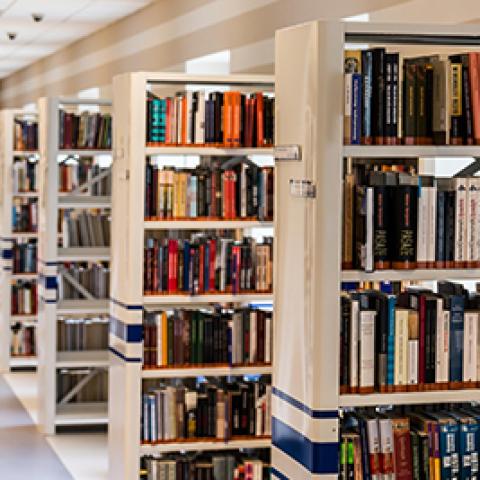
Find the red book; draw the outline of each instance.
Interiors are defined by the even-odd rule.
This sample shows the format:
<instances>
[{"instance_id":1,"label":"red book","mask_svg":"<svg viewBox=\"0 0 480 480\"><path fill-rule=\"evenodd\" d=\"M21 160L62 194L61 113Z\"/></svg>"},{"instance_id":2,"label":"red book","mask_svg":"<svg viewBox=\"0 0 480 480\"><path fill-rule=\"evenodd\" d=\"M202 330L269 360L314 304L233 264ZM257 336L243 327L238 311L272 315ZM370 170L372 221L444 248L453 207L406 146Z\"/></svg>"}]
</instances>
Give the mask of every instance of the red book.
<instances>
[{"instance_id":1,"label":"red book","mask_svg":"<svg viewBox=\"0 0 480 480\"><path fill-rule=\"evenodd\" d=\"M37 284L35 283L34 282L32 292L33 296L32 301L32 306L34 314L37 314L38 312L37 288Z\"/></svg>"},{"instance_id":2,"label":"red book","mask_svg":"<svg viewBox=\"0 0 480 480\"><path fill-rule=\"evenodd\" d=\"M231 147L240 147L241 145L241 93L237 91L232 93L232 140Z\"/></svg>"},{"instance_id":3,"label":"red book","mask_svg":"<svg viewBox=\"0 0 480 480\"><path fill-rule=\"evenodd\" d=\"M210 245L210 249L209 256L210 254L209 263L209 283L208 287L209 291L215 291L215 279L216 249L216 240L214 239L210 239L209 241Z\"/></svg>"},{"instance_id":4,"label":"red book","mask_svg":"<svg viewBox=\"0 0 480 480\"><path fill-rule=\"evenodd\" d=\"M64 128L63 149L71 149L72 147L72 142L73 120L73 114L69 113L66 113L64 117L65 121Z\"/></svg>"},{"instance_id":5,"label":"red book","mask_svg":"<svg viewBox=\"0 0 480 480\"><path fill-rule=\"evenodd\" d=\"M392 425L394 441L394 457L395 479L398 480L412 480L413 476L412 467L410 436L410 427L408 418L403 417L401 418L392 418Z\"/></svg>"},{"instance_id":6,"label":"red book","mask_svg":"<svg viewBox=\"0 0 480 480\"><path fill-rule=\"evenodd\" d=\"M151 330L149 325L144 325L144 355L143 362L144 366L149 366L151 365L150 354L150 338Z\"/></svg>"},{"instance_id":7,"label":"red book","mask_svg":"<svg viewBox=\"0 0 480 480\"><path fill-rule=\"evenodd\" d=\"M480 144L480 88L479 69L480 57L478 53L474 52L470 52L469 54L469 69L468 67L471 97L473 132L474 140L476 144Z\"/></svg>"},{"instance_id":8,"label":"red book","mask_svg":"<svg viewBox=\"0 0 480 480\"><path fill-rule=\"evenodd\" d=\"M199 293L204 293L205 291L204 273L205 269L205 246L204 244L200 244L199 249Z\"/></svg>"},{"instance_id":9,"label":"red book","mask_svg":"<svg viewBox=\"0 0 480 480\"><path fill-rule=\"evenodd\" d=\"M257 126L256 133L257 133L256 138L256 146L261 148L264 144L264 108L263 93L256 93L256 128Z\"/></svg>"},{"instance_id":10,"label":"red book","mask_svg":"<svg viewBox=\"0 0 480 480\"><path fill-rule=\"evenodd\" d=\"M168 242L168 293L175 293L177 290L177 275L176 266L177 262L178 246L176 240L170 239Z\"/></svg>"},{"instance_id":11,"label":"red book","mask_svg":"<svg viewBox=\"0 0 480 480\"><path fill-rule=\"evenodd\" d=\"M155 241L151 260L152 268L152 277L150 280L151 285L152 283L152 288L153 292L158 292L159 290L159 278L157 273L159 268L158 261L158 257L159 251L158 246L158 242Z\"/></svg>"},{"instance_id":12,"label":"red book","mask_svg":"<svg viewBox=\"0 0 480 480\"><path fill-rule=\"evenodd\" d=\"M147 248L144 249L144 290L146 293L150 293L152 289L151 280L151 274L152 274L151 270L152 260L151 255L152 257L151 249L147 247Z\"/></svg>"}]
</instances>

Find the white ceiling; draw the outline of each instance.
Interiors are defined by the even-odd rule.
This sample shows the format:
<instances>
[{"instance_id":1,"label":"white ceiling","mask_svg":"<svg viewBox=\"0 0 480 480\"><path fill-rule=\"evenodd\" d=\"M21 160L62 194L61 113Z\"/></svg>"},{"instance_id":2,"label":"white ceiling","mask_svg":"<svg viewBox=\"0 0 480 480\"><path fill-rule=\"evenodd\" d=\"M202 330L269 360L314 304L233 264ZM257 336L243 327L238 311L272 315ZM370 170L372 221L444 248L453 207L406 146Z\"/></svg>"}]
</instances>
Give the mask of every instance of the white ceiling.
<instances>
[{"instance_id":1,"label":"white ceiling","mask_svg":"<svg viewBox=\"0 0 480 480\"><path fill-rule=\"evenodd\" d=\"M123 17L127 16L151 2L151 0L0 0L0 79L31 63L54 52L59 49ZM43 21L35 23L32 18L32 13L43 14ZM14 32L18 35L14 41L8 40L7 32Z\"/></svg>"}]
</instances>

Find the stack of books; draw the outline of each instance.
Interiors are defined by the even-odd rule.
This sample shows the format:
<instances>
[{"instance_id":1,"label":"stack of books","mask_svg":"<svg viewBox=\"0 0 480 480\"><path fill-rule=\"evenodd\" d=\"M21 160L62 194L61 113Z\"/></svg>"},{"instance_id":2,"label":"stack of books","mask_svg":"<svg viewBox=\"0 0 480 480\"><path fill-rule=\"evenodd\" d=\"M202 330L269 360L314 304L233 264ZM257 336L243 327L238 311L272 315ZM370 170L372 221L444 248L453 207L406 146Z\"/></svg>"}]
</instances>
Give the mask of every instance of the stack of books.
<instances>
[{"instance_id":1,"label":"stack of books","mask_svg":"<svg viewBox=\"0 0 480 480\"><path fill-rule=\"evenodd\" d=\"M14 274L29 273L36 273L37 269L37 240L16 241L13 245L12 254L12 260L13 272Z\"/></svg>"},{"instance_id":2,"label":"stack of books","mask_svg":"<svg viewBox=\"0 0 480 480\"><path fill-rule=\"evenodd\" d=\"M108 370L97 370L96 374L70 399L68 403L79 403L106 402L108 398ZM80 382L90 373L90 370L81 368L83 369L58 369L56 377L57 393L56 401L59 402Z\"/></svg>"},{"instance_id":3,"label":"stack of books","mask_svg":"<svg viewBox=\"0 0 480 480\"><path fill-rule=\"evenodd\" d=\"M14 149L17 151L30 151L38 149L38 123L34 121L30 120L25 120L15 119L14 136Z\"/></svg>"},{"instance_id":4,"label":"stack of books","mask_svg":"<svg viewBox=\"0 0 480 480\"><path fill-rule=\"evenodd\" d=\"M108 332L109 318L105 316L99 317L75 318L62 318L57 323L57 347L58 351L68 351L105 350L108 346Z\"/></svg>"},{"instance_id":5,"label":"stack of books","mask_svg":"<svg viewBox=\"0 0 480 480\"><path fill-rule=\"evenodd\" d=\"M12 282L11 305L11 315L32 315L37 313L37 285L36 281L25 281L19 280L13 283Z\"/></svg>"},{"instance_id":6,"label":"stack of books","mask_svg":"<svg viewBox=\"0 0 480 480\"><path fill-rule=\"evenodd\" d=\"M110 271L109 267L102 264L93 263L84 265L76 263L69 265L66 269L67 273L71 275L77 282L96 298L101 299L109 299L109 287ZM60 283L59 298L64 299L78 299L84 297L71 283L62 276L62 280Z\"/></svg>"},{"instance_id":7,"label":"stack of books","mask_svg":"<svg viewBox=\"0 0 480 480\"><path fill-rule=\"evenodd\" d=\"M100 213L94 214L84 210L80 212L76 211L64 211L62 230L63 247L106 247L110 245L110 224L109 215Z\"/></svg>"},{"instance_id":8,"label":"stack of books","mask_svg":"<svg viewBox=\"0 0 480 480\"><path fill-rule=\"evenodd\" d=\"M13 163L12 191L14 195L17 193L23 193L28 192L33 193L37 191L37 184L38 162L25 158L16 158Z\"/></svg>"},{"instance_id":9,"label":"stack of books","mask_svg":"<svg viewBox=\"0 0 480 480\"><path fill-rule=\"evenodd\" d=\"M12 215L12 232L19 233L33 233L37 232L38 224L38 206L37 199L23 198L13 198Z\"/></svg>"},{"instance_id":10,"label":"stack of books","mask_svg":"<svg viewBox=\"0 0 480 480\"><path fill-rule=\"evenodd\" d=\"M81 162L64 164L59 165L59 192L66 193L70 192L85 184L109 169L103 168L96 164L93 164L93 158L88 158L82 157ZM85 189L82 193L90 195L103 196L107 196L111 195L111 175L107 175L97 182L94 182Z\"/></svg>"},{"instance_id":11,"label":"stack of books","mask_svg":"<svg viewBox=\"0 0 480 480\"><path fill-rule=\"evenodd\" d=\"M12 335L10 352L12 356L34 356L36 353L36 328L32 325L27 326L17 321L11 328Z\"/></svg>"}]
</instances>

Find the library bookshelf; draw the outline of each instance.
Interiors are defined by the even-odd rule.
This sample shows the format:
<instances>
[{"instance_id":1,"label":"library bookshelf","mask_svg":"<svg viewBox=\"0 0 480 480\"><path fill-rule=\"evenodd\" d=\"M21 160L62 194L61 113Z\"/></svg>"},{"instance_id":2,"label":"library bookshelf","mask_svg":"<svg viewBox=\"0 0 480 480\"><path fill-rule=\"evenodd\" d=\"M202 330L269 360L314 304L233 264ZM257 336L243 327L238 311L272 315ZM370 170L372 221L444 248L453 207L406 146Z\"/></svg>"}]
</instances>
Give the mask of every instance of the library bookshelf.
<instances>
[{"instance_id":1,"label":"library bookshelf","mask_svg":"<svg viewBox=\"0 0 480 480\"><path fill-rule=\"evenodd\" d=\"M437 404L448 402L479 402L479 389L339 395L340 324L339 320L341 282L386 281L426 281L479 279L479 270L453 269L393 270L366 272L341 270L343 161L347 158L372 159L411 159L478 158L480 146L411 146L395 145L365 146L343 146L344 49L390 46L415 49L415 54L451 53L479 48L478 28L467 26L388 25L319 21L278 31L276 35L276 148L283 150L285 146L298 145L302 153L301 160L276 157L276 211L275 230L276 234L274 308L276 325L274 342L272 468L274 478L339 478L339 419L343 408L394 405ZM295 188L300 181L305 188Z\"/></svg>"},{"instance_id":2,"label":"library bookshelf","mask_svg":"<svg viewBox=\"0 0 480 480\"><path fill-rule=\"evenodd\" d=\"M62 149L60 142L61 129L60 120L60 108L76 114L86 110L110 111L111 101L100 99L90 99L43 97L38 100L39 124L39 146L40 154L39 167L40 189L38 265L41 279L38 293L39 315L39 377L39 427L44 434L55 434L58 427L85 427L99 425L106 425L108 421L107 402L70 401L99 373L108 371L109 360L108 349L96 350L64 351L59 349L58 327L60 322L64 322L68 319L82 319L108 316L108 299L97 298L88 291L79 289L80 295L74 299L60 299L59 284L66 272L63 266L77 262L89 265L96 262L108 262L110 258L110 247L64 247L58 220L60 212L71 211L81 212L97 209L110 209L110 196L90 196L90 187L100 180L100 175L89 177L70 192L60 192L60 165L70 161L76 162L86 157L96 162L102 157L102 161L111 162L111 150L94 148ZM80 376L78 381L71 386L67 392L59 393L57 379L60 372L78 372Z\"/></svg>"},{"instance_id":3,"label":"library bookshelf","mask_svg":"<svg viewBox=\"0 0 480 480\"><path fill-rule=\"evenodd\" d=\"M196 231L221 229L241 231L273 226L273 222L262 222L254 220L221 220L201 219L165 220L144 220L145 204L145 163L149 157L167 158L167 165L181 166L182 159L194 157L198 159L206 157L250 157L254 162L256 154L267 158L273 163L273 148L227 148L196 146L146 146L146 93L152 85L161 90L170 88L169 94L186 89L186 85L200 89L230 87L241 89L255 88L262 91L273 92L274 82L271 76L249 75L205 76L165 73L132 73L114 77L114 151L112 205L112 265L110 313L111 317L110 340L111 360L109 378L109 478L131 480L139 477L141 456L159 457L171 453L270 448L270 438L252 437L218 441L207 440L161 442L154 444L141 444L141 404L143 381L157 379L166 381L200 377L218 378L240 375L271 375L271 365L217 366L143 369L143 314L156 309L189 308L204 308L214 304L227 304L272 303L272 293L244 293L234 294L222 293L191 295L180 294L145 295L143 290L144 274L144 242L148 235L155 232Z\"/></svg>"},{"instance_id":4,"label":"library bookshelf","mask_svg":"<svg viewBox=\"0 0 480 480\"><path fill-rule=\"evenodd\" d=\"M13 179L15 160L22 160L35 164L38 160L38 150L16 150L15 129L15 121L37 121L37 113L16 109L5 109L0 112L1 149L0 154L1 222L1 250L2 254L1 291L2 291L0 336L3 343L0 349L0 371L7 371L14 369L31 369L37 367L37 357L36 352L23 352L15 355L12 350L12 326L30 327L34 333L37 326L37 313L32 302L27 311L20 314L13 314L12 307L13 283L25 281L37 283L37 274L36 263L28 266L28 273L17 272L15 268L13 254L18 243L28 241L35 244L39 233L35 231L19 233L13 231L13 216L12 209L17 201L29 201L37 203L38 191L19 191ZM34 337L30 343L35 349L35 332Z\"/></svg>"}]
</instances>

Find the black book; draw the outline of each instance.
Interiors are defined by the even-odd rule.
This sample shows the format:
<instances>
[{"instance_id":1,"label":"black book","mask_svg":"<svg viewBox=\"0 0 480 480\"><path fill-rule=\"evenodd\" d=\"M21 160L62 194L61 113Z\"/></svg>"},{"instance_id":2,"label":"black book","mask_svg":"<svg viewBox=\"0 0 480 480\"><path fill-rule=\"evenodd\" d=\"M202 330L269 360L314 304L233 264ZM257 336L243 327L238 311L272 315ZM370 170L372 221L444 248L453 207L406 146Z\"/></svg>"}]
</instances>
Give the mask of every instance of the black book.
<instances>
[{"instance_id":1,"label":"black book","mask_svg":"<svg viewBox=\"0 0 480 480\"><path fill-rule=\"evenodd\" d=\"M340 393L348 393L348 389L350 381L349 375L350 369L350 328L351 306L351 298L347 295L341 295L341 323L340 327L341 333L340 337L341 341L340 346Z\"/></svg>"},{"instance_id":2,"label":"black book","mask_svg":"<svg viewBox=\"0 0 480 480\"><path fill-rule=\"evenodd\" d=\"M214 130L213 137L215 143L223 143L224 139L223 138L223 126L222 122L223 98L223 93L219 92L213 92L210 97L213 101Z\"/></svg>"},{"instance_id":3,"label":"black book","mask_svg":"<svg viewBox=\"0 0 480 480\"><path fill-rule=\"evenodd\" d=\"M436 342L437 305L437 297L427 296L425 302L426 302L425 323L425 383L430 384L435 383L435 364Z\"/></svg>"},{"instance_id":4,"label":"black book","mask_svg":"<svg viewBox=\"0 0 480 480\"><path fill-rule=\"evenodd\" d=\"M462 93L463 87L463 68L461 55L454 55L449 56L451 73L451 107L450 112L451 116L450 121L450 143L456 145L462 144L464 136L464 127L465 123L464 118L463 97Z\"/></svg>"},{"instance_id":5,"label":"black book","mask_svg":"<svg viewBox=\"0 0 480 480\"><path fill-rule=\"evenodd\" d=\"M414 60L405 59L403 63L403 110L403 131L404 143L411 146L417 142L416 131L417 133L416 120L416 116L415 112L417 103L416 98L416 86L417 73L416 75L417 65Z\"/></svg>"},{"instance_id":6,"label":"black book","mask_svg":"<svg viewBox=\"0 0 480 480\"><path fill-rule=\"evenodd\" d=\"M385 48L376 48L371 50L373 55L372 62L372 130L373 142L376 144L384 144L385 128L384 130L385 120L384 116L385 108Z\"/></svg>"},{"instance_id":7,"label":"black book","mask_svg":"<svg viewBox=\"0 0 480 480\"><path fill-rule=\"evenodd\" d=\"M456 213L456 193L454 190L450 190L444 193L446 194L445 201L445 267L450 268L454 267L455 255L455 235Z\"/></svg>"},{"instance_id":8,"label":"black book","mask_svg":"<svg viewBox=\"0 0 480 480\"><path fill-rule=\"evenodd\" d=\"M461 54L462 68L462 98L463 120L463 143L470 145L474 144L473 121L473 117L471 99L471 89L469 75L469 54Z\"/></svg>"}]
</instances>

